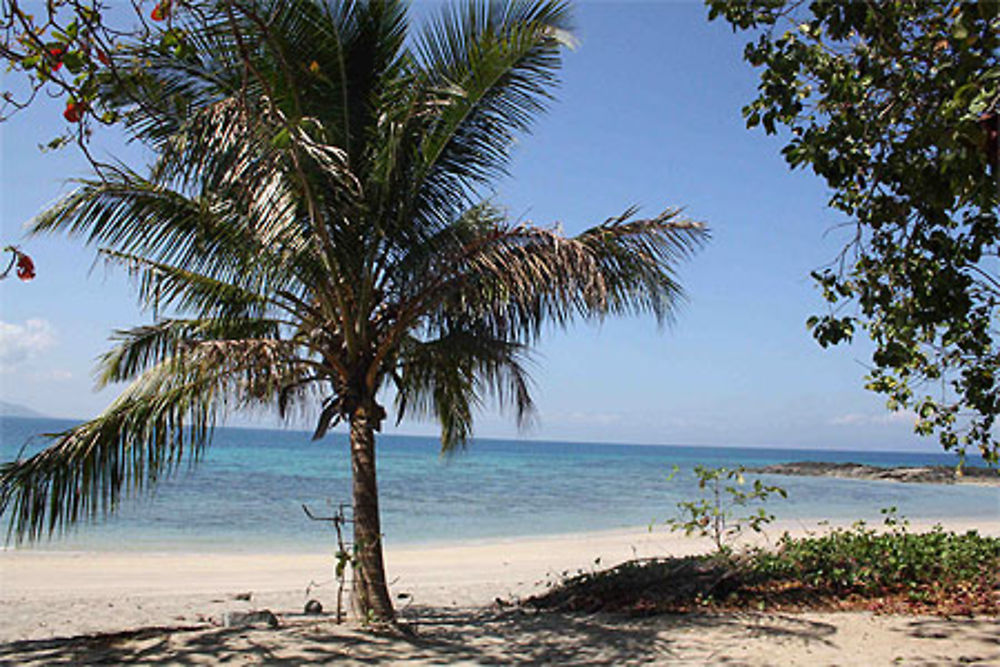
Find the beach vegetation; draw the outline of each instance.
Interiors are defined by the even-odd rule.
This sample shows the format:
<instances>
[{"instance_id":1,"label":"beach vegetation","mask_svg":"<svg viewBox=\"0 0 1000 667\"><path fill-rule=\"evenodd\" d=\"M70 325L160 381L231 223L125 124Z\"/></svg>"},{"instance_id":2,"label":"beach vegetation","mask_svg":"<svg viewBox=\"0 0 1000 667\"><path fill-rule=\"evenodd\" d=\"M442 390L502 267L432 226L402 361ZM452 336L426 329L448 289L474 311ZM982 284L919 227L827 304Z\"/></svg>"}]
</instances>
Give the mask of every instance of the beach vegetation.
<instances>
[{"instance_id":1,"label":"beach vegetation","mask_svg":"<svg viewBox=\"0 0 1000 667\"><path fill-rule=\"evenodd\" d=\"M352 474L354 603L359 618L387 622L395 617L385 574L376 467L376 437L393 406L396 420L413 417L437 420L444 453L468 444L477 410L496 404L525 425L533 414L530 379L531 347L548 328L636 313L669 322L682 295L675 269L705 240L705 228L672 209L644 218L633 208L603 214L578 235L512 218L488 196L509 165L512 148L554 96L564 48L573 44L568 6L558 1L467 2L440 7L425 25L412 25L406 3L390 1L252 0L161 2L133 33L100 31L101 18L79 3L52 1L36 20L14 5L4 57L40 91L51 85L69 95L71 132L83 140L94 123L116 123L155 158L148 170L94 162L95 174L30 224L32 234L68 234L97 249L101 259L130 271L151 322L114 333L114 347L97 363L98 386L126 385L104 413L60 434L41 453L0 467L0 511L7 513L14 539L35 539L116 510L123 498L146 491L183 462L199 460L219 419L244 409L313 417L317 441L341 421L348 425ZM80 12L74 28L58 25L58 9ZM41 50L37 30L57 41L59 56Z\"/></svg>"},{"instance_id":2,"label":"beach vegetation","mask_svg":"<svg viewBox=\"0 0 1000 667\"><path fill-rule=\"evenodd\" d=\"M975 531L956 533L937 526L928 532L915 533L889 510L879 530L860 520L848 528L834 528L822 534L794 537L786 532L772 549L755 548L720 557L717 553L695 556L633 560L603 571L581 572L562 581L543 594L527 599L526 604L535 608L590 612L600 611L638 615L716 610L785 610L820 609L944 615L1000 613L1000 538L984 536Z\"/></svg>"},{"instance_id":3,"label":"beach vegetation","mask_svg":"<svg viewBox=\"0 0 1000 667\"><path fill-rule=\"evenodd\" d=\"M697 465L693 470L702 496L696 499L677 502L679 516L670 518L664 521L672 531L684 531L685 535L710 538L720 556L732 554L732 544L746 528L758 533L775 519L774 515L766 511L763 505L773 494L787 499L787 491L776 485L769 485L757 478L748 484L745 467L728 468ZM678 469L675 465L669 479L677 475Z\"/></svg>"},{"instance_id":4,"label":"beach vegetation","mask_svg":"<svg viewBox=\"0 0 1000 667\"><path fill-rule=\"evenodd\" d=\"M807 321L815 340L824 347L846 342L863 330L874 344L866 387L886 397L888 409L913 412L917 434L936 434L945 450L977 452L994 465L1000 455L996 419L1000 411L1000 346L997 339L1000 299L997 258L1000 253L1000 143L1000 13L995 2L944 0L877 3L782 0L708 0L710 19L720 18L752 38L745 48L745 61L761 70L758 95L742 109L747 124L783 138L782 154L791 168L811 168L831 190L830 206L846 218L843 251L812 275L830 308Z\"/></svg>"},{"instance_id":5,"label":"beach vegetation","mask_svg":"<svg viewBox=\"0 0 1000 667\"><path fill-rule=\"evenodd\" d=\"M835 528L821 535L793 539L786 533L773 551L761 551L753 556L751 573L765 583L793 582L797 586L844 597L855 595L875 599L876 607L893 604L890 598L901 597L916 603L943 603L950 595L955 603L984 595L983 605L993 596L993 606L997 603L994 587L1000 582L1000 539L983 537L974 530L963 534L947 532L939 525L928 532L916 534L909 531L908 522L896 518L894 508L885 510L884 530L877 530L861 520L849 528Z\"/></svg>"}]
</instances>

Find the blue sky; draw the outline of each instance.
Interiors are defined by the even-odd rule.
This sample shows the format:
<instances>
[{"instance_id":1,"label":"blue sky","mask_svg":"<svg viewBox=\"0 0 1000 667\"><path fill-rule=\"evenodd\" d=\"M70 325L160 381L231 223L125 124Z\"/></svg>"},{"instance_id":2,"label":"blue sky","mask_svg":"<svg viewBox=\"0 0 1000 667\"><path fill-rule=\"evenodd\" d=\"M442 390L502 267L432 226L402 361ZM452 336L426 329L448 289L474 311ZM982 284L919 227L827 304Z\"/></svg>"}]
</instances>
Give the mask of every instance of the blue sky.
<instances>
[{"instance_id":1,"label":"blue sky","mask_svg":"<svg viewBox=\"0 0 1000 667\"><path fill-rule=\"evenodd\" d=\"M510 178L498 184L495 198L512 216L545 225L558 222L571 234L637 204L647 216L672 206L711 226L713 240L679 271L688 296L674 325L661 329L650 319L609 320L599 326L580 324L567 331L552 331L538 347L534 376L539 418L533 429L518 433L511 417L485 412L477 426L477 436L640 443L866 449L938 449L937 441L913 436L911 416L886 413L882 399L863 390L868 343L824 351L810 339L804 320L825 307L808 274L833 259L849 231L826 205L828 192L811 172L790 172L779 155L782 140L746 129L739 110L754 94L757 74L742 61L743 39L720 23L709 24L701 3L643 3L582 3L575 8L579 48L567 54L558 99L517 147ZM39 276L32 283L0 282L0 398L59 417L89 417L112 401L117 391L93 392L91 370L112 331L150 320L138 310L125 273L93 265L94 252L67 238L23 238L23 223L70 188L67 179L85 173L85 161L71 151L41 155L36 146L58 134L63 124L60 101L46 101L0 125L0 211L3 243L16 242L35 258ZM98 152L142 159L112 135L97 141ZM435 433L432 423L403 422L400 433Z\"/></svg>"}]
</instances>

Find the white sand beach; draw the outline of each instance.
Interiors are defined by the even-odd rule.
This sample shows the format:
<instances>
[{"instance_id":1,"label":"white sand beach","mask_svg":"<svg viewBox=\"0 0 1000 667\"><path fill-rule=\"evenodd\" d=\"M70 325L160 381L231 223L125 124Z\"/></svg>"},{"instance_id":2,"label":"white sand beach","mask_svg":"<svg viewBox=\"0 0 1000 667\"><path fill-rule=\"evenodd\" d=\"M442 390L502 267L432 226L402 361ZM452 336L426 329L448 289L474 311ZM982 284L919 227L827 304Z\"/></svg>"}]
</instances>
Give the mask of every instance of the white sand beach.
<instances>
[{"instance_id":1,"label":"white sand beach","mask_svg":"<svg viewBox=\"0 0 1000 667\"><path fill-rule=\"evenodd\" d=\"M415 635L366 633L350 623L338 626L330 618L302 615L306 599L319 599L329 613L335 608L336 588L332 580L332 558L322 554L222 554L8 550L0 554L0 664L77 664L101 661L247 664L411 661L419 664L536 662L569 664L690 663L785 664L1000 664L1000 619L880 616L864 613L753 613L667 616L635 620L601 615L538 614L499 603L539 592L565 572L609 566L631 558L704 551L707 544L663 530L635 530L399 548L387 544L387 567L400 615L414 626ZM282 627L225 628L218 625L224 612L267 608L278 616ZM1000 517L995 523L947 521L946 528L1000 536ZM786 529L797 533L821 528L798 521L774 525L760 540L773 540Z\"/></svg>"}]
</instances>

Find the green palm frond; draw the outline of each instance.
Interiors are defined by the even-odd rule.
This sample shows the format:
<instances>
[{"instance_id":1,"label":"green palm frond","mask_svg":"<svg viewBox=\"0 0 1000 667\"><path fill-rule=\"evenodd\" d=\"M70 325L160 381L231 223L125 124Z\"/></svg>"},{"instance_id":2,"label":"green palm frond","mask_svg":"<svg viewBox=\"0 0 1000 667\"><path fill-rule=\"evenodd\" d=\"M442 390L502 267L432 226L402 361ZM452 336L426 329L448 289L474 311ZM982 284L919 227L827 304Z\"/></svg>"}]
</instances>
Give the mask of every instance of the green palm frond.
<instances>
[{"instance_id":1,"label":"green palm frond","mask_svg":"<svg viewBox=\"0 0 1000 667\"><path fill-rule=\"evenodd\" d=\"M404 246L432 234L455 219L471 202L477 188L506 170L514 136L527 130L552 96L560 63L559 49L569 32L568 6L560 2L512 2L473 2L443 9L438 21L430 23L419 37L403 90L388 100L392 105L380 129L378 146L387 150L376 163L380 178L371 197L387 208L382 224L393 225L386 232Z\"/></svg>"},{"instance_id":2,"label":"green palm frond","mask_svg":"<svg viewBox=\"0 0 1000 667\"><path fill-rule=\"evenodd\" d=\"M209 443L215 420L229 410L257 403L274 401L281 388L292 385L311 371L293 358L287 344L271 340L212 340L194 343L142 373L100 417L62 433L53 434L53 445L26 460L8 462L0 466L0 513L11 512L10 534L19 539L35 539L61 530L83 518L93 518L113 511L123 497L133 496L173 472L185 457L196 461ZM143 352L135 348L133 362L139 362Z\"/></svg>"},{"instance_id":3,"label":"green palm frond","mask_svg":"<svg viewBox=\"0 0 1000 667\"><path fill-rule=\"evenodd\" d=\"M183 57L147 48L143 45L119 45L132 59L132 67L108 73L102 91L102 98L122 115L126 129L131 136L158 151L183 123L191 110L201 108L241 90L247 97L259 97L262 92L257 82L245 79L243 66L222 3L200 3L198 19L189 20L186 15L174 18L176 28L184 32L189 47Z\"/></svg>"},{"instance_id":4,"label":"green palm frond","mask_svg":"<svg viewBox=\"0 0 1000 667\"><path fill-rule=\"evenodd\" d=\"M86 243L114 249L120 252L151 257L161 262L187 266L200 273L211 274L214 266L218 274L241 275L239 270L233 270L232 263L247 265L256 248L253 237L222 223L234 219L222 217L209 201L194 199L164 188L133 174L121 179L82 181L79 187L31 222L30 231L35 234L60 232L75 236L83 236Z\"/></svg>"},{"instance_id":5,"label":"green palm frond","mask_svg":"<svg viewBox=\"0 0 1000 667\"><path fill-rule=\"evenodd\" d=\"M195 458L208 443L216 412L203 401L196 386L186 386L140 399L121 399L97 418L63 433L52 434L53 444L29 459L4 463L0 468L0 510L8 512L11 519L9 537L32 540L62 530L84 518L93 518L114 511L122 495L141 491L143 486L153 484L176 464L185 450Z\"/></svg>"},{"instance_id":6,"label":"green palm frond","mask_svg":"<svg viewBox=\"0 0 1000 667\"><path fill-rule=\"evenodd\" d=\"M323 144L342 148L354 163L362 163L367 144L366 135L380 110L375 104L380 87L393 79L400 66L408 26L405 2L316 2L312 0L265 0L251 3L226 3L210 9L199 22L178 26L186 31L192 48L190 58L152 57L135 81L132 98L139 100L128 109L133 131L160 151L182 131L190 117L221 101L264 106L243 109L249 114L276 113L284 117L286 130L305 118L327 119ZM176 109L171 122L163 123L164 110Z\"/></svg>"},{"instance_id":7,"label":"green palm frond","mask_svg":"<svg viewBox=\"0 0 1000 667\"><path fill-rule=\"evenodd\" d=\"M326 143L344 148L351 165L365 166L369 146L367 134L377 121L377 116L385 110L376 104L383 88L394 79L402 67L403 48L407 32L407 4L400 2L375 2L365 6L360 3L328 3L322 8L324 20L314 22L289 45L300 57L304 77L299 81L305 116L330 118L325 131ZM309 67L314 62L318 65L313 69Z\"/></svg>"},{"instance_id":8,"label":"green palm frond","mask_svg":"<svg viewBox=\"0 0 1000 667\"><path fill-rule=\"evenodd\" d=\"M444 8L440 21L429 25L418 48L422 62L428 70L429 85L452 94L422 142L428 177L451 175L462 181L481 181L502 175L509 158L509 147L515 135L529 129L532 121L545 107L558 80L556 73L561 63L560 47L564 42L561 36L568 33L568 8L564 2L474 2Z\"/></svg>"},{"instance_id":9,"label":"green palm frond","mask_svg":"<svg viewBox=\"0 0 1000 667\"><path fill-rule=\"evenodd\" d=\"M275 284L281 289L301 293L302 287L296 284L296 272L309 277L319 270L316 258L297 241L294 229L286 235L270 233L279 223L254 225L253 220L234 212L227 201L191 198L136 176L101 181L85 181L72 193L32 221L31 233L61 232L84 237L87 243L106 247L106 257L129 258L132 263L146 257L145 265L162 267L154 275L163 275L168 266L183 267L189 276L199 276L251 291L263 283Z\"/></svg>"},{"instance_id":10,"label":"green palm frond","mask_svg":"<svg viewBox=\"0 0 1000 667\"><path fill-rule=\"evenodd\" d=\"M491 241L506 222L506 212L489 202L482 202L467 209L449 224L436 230L422 239L411 239L410 243L400 249L382 277L381 286L393 291L392 298L399 303L420 299L447 278L464 258Z\"/></svg>"},{"instance_id":11,"label":"green palm frond","mask_svg":"<svg viewBox=\"0 0 1000 667\"><path fill-rule=\"evenodd\" d=\"M442 451L448 452L465 445L471 436L475 409L483 408L490 399L502 409L512 408L520 426L526 424L534 415L534 405L530 395L530 378L526 367L530 359L527 347L508 340L491 337L489 332L473 323L454 324L448 332L432 340L420 340L412 336L407 338L400 347L397 370L393 373L396 383L396 409L398 422L408 415L436 418L442 428Z\"/></svg>"}]
</instances>

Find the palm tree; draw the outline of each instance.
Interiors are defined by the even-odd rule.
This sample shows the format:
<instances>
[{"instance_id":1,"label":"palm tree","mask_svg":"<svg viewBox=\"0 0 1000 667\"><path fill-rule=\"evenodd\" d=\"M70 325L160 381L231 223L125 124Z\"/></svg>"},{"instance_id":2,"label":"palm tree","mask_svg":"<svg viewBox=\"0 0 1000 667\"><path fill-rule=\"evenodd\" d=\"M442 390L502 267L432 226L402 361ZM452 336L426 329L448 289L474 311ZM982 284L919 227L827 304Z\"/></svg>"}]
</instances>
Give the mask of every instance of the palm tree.
<instances>
[{"instance_id":1,"label":"palm tree","mask_svg":"<svg viewBox=\"0 0 1000 667\"><path fill-rule=\"evenodd\" d=\"M106 97L120 105L130 134L153 148L157 159L146 176L120 167L107 168L33 221L33 231L77 235L136 274L140 302L154 311L154 323L116 333L116 346L99 362L99 384L130 383L101 416L57 435L43 452L0 468L0 510L10 513L12 535L32 540L113 510L122 497L140 492L206 448L217 419L234 410L264 406L285 415L298 406L316 406L316 439L342 419L349 425L355 535L355 603L362 616L385 621L394 618L384 573L375 466L375 435L386 416L383 396L394 397L396 415L437 418L445 452L462 446L470 437L474 412L489 399L525 419L533 410L524 360L544 325L636 312L669 319L680 294L672 266L696 247L705 231L672 211L646 220L629 211L569 239L556 229L513 223L476 193L505 170L514 136L525 131L551 95L567 33L567 8L562 2L514 0L449 9L413 35L402 3L304 0L223 1L184 16L180 7L170 19L186 29L184 50L143 54L145 69L107 85ZM120 56L123 70L133 61L128 51Z\"/></svg>"}]
</instances>

